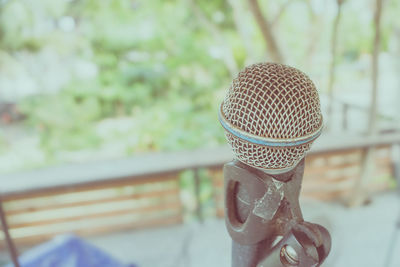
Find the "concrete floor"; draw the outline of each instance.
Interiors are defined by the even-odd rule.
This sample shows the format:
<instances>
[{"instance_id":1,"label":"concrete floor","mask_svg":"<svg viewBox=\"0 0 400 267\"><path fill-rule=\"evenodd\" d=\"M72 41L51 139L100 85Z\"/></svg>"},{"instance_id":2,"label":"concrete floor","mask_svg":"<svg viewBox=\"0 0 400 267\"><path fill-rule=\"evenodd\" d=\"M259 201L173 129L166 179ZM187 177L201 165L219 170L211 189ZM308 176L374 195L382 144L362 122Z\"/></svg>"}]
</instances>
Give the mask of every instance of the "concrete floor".
<instances>
[{"instance_id":1,"label":"concrete floor","mask_svg":"<svg viewBox=\"0 0 400 267\"><path fill-rule=\"evenodd\" d=\"M375 196L370 205L351 209L346 208L339 204L331 204L302 200L303 213L306 220L324 225L330 230L332 237L332 251L323 266L328 267L391 267L400 266L400 230L394 233L395 223L400 210L400 198L393 192ZM230 239L226 231L223 220L211 219L202 224L195 223L157 229L117 233L90 238L89 241L121 261L128 263L136 263L141 267L230 267ZM393 249L393 255L390 265L384 265L389 249L392 237L399 237Z\"/></svg>"}]
</instances>

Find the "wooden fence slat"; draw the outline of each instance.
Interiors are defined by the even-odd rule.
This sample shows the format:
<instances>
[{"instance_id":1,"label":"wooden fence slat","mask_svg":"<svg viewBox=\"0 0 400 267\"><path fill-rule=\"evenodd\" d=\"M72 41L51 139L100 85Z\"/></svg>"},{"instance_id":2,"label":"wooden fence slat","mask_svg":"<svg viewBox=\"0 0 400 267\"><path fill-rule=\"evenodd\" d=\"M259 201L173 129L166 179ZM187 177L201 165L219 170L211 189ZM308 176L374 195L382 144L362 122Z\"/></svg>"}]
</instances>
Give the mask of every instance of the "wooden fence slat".
<instances>
[{"instance_id":1,"label":"wooden fence slat","mask_svg":"<svg viewBox=\"0 0 400 267\"><path fill-rule=\"evenodd\" d=\"M127 213L121 214L117 216L109 216L93 218L85 218L81 220L75 221L68 221L60 222L52 224L40 225L34 225L21 228L13 228L9 230L13 238L20 238L24 237L44 234L56 232L65 232L63 233L73 232L82 228L92 228L123 223L135 223L149 220L155 218L162 218L168 216L172 214L180 214L182 217L182 211L174 209L163 209L156 212L142 213Z\"/></svg>"},{"instance_id":2,"label":"wooden fence slat","mask_svg":"<svg viewBox=\"0 0 400 267\"><path fill-rule=\"evenodd\" d=\"M137 178L135 177L118 180L119 179L114 180L100 181L89 184L54 187L45 188L41 188L37 190L33 190L16 192L9 193L2 196L3 201L7 202L7 201L30 198L34 198L46 196L50 196L62 194L81 192L90 191L108 188L112 188L133 185L149 184L153 183L156 184L160 182L176 180L178 176L177 172L171 175L169 174L161 174L156 176L142 177Z\"/></svg>"},{"instance_id":3,"label":"wooden fence slat","mask_svg":"<svg viewBox=\"0 0 400 267\"><path fill-rule=\"evenodd\" d=\"M34 226L43 225L53 224L66 222L77 221L85 219L90 219L102 217L114 216L133 213L145 213L162 211L169 210L179 210L181 206L178 200L173 202L163 203L160 205L152 205L141 207L128 209L116 210L98 213L90 214L86 214L79 216L73 216L61 217L53 219L41 220L37 221L33 221L25 223L10 223L9 228L12 229L28 227Z\"/></svg>"},{"instance_id":4,"label":"wooden fence slat","mask_svg":"<svg viewBox=\"0 0 400 267\"><path fill-rule=\"evenodd\" d=\"M117 202L109 202L97 204L97 205L69 207L60 209L56 209L48 211L42 211L32 212L25 214L18 214L7 217L10 224L23 222L28 221L36 221L46 219L60 218L64 218L70 216L74 216L87 215L107 211L134 208L138 208L147 206L152 205L160 205L160 204L172 201L180 201L179 196L170 195L162 198L141 199L137 200L124 200Z\"/></svg>"},{"instance_id":5,"label":"wooden fence slat","mask_svg":"<svg viewBox=\"0 0 400 267\"><path fill-rule=\"evenodd\" d=\"M104 203L112 202L116 202L124 200L134 200L146 198L147 199L166 196L171 195L178 195L180 191L178 188L166 190L141 193L138 193L130 195L125 195L100 199L91 200L75 202L65 203L50 203L44 206L27 206L23 208L14 209L6 211L6 215L10 216L18 214L49 210L65 208L72 207L79 207L97 204Z\"/></svg>"}]
</instances>

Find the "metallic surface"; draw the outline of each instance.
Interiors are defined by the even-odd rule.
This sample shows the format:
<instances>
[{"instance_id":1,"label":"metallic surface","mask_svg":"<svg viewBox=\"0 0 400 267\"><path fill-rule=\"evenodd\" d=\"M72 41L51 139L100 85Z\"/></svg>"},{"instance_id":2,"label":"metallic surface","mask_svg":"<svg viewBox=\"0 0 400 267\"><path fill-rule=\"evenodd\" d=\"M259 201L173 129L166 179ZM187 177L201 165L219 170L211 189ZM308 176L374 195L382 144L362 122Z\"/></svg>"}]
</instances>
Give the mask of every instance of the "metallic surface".
<instances>
[{"instance_id":1,"label":"metallic surface","mask_svg":"<svg viewBox=\"0 0 400 267\"><path fill-rule=\"evenodd\" d=\"M304 156L309 150L312 142L320 135L322 128L322 118L318 93L312 81L303 72L291 67L274 63L262 63L249 66L239 73L233 82L220 108L219 119L226 132L226 137L237 159L224 165L225 219L227 229L232 239L232 267L267 267L294 266L305 267L318 266L326 259L331 247L331 237L324 227L304 221L299 204L299 197L304 169Z\"/></svg>"},{"instance_id":2,"label":"metallic surface","mask_svg":"<svg viewBox=\"0 0 400 267\"><path fill-rule=\"evenodd\" d=\"M219 116L219 120L224 129L236 137L248 142L255 144L266 146L277 147L281 147L296 146L308 143L313 141L320 136L322 128L322 124L316 131L307 135L301 137L291 138L286 138L276 139L272 138L260 137L256 135L248 133L236 127L227 120L224 115L220 108Z\"/></svg>"},{"instance_id":3,"label":"metallic surface","mask_svg":"<svg viewBox=\"0 0 400 267\"><path fill-rule=\"evenodd\" d=\"M226 130L226 136L232 148L237 159L251 166L268 170L289 169L298 163L309 149L313 140L319 136L322 128L322 117L320 109L320 103L317 91L313 83L303 72L291 67L274 63L262 63L249 66L239 73L237 78L235 78L221 106L219 116L221 123Z\"/></svg>"},{"instance_id":4,"label":"metallic surface","mask_svg":"<svg viewBox=\"0 0 400 267\"><path fill-rule=\"evenodd\" d=\"M321 226L304 221L298 201L304 169L304 159L292 171L277 175L270 175L237 161L229 162L224 166L225 186L225 200L226 226L233 241L232 246L232 267L256 267L266 266L270 267L281 266L298 266L302 267L319 266L324 260L330 251L331 241L328 231ZM299 261L298 265L290 265L284 256L285 246L289 246L295 251ZM275 244L278 239L282 240Z\"/></svg>"}]
</instances>

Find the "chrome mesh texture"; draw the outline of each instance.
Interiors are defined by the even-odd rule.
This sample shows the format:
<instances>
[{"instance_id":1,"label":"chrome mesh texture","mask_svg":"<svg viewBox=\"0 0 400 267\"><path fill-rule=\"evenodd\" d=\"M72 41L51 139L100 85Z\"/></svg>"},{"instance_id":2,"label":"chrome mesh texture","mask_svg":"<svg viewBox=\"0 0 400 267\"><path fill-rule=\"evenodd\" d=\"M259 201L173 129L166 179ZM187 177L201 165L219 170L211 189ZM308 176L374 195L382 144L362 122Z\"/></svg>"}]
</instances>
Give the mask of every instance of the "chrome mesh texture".
<instances>
[{"instance_id":1,"label":"chrome mesh texture","mask_svg":"<svg viewBox=\"0 0 400 267\"><path fill-rule=\"evenodd\" d=\"M285 65L273 63L260 63L248 67L241 71L234 80L222 104L222 113L228 121L240 130L261 137L277 139L288 139L302 137L315 132L321 127L322 120L319 97L314 84L304 73L294 68ZM310 148L311 143L281 148L258 145L243 140L227 132L226 136L237 158L248 165L265 169L282 169L291 167L298 163Z\"/></svg>"},{"instance_id":2,"label":"chrome mesh texture","mask_svg":"<svg viewBox=\"0 0 400 267\"><path fill-rule=\"evenodd\" d=\"M305 153L309 151L311 143L301 145L292 147L280 148L270 147L254 144L248 142L238 138L232 134L226 133L227 140L231 147L237 159L243 162L248 165L258 168L265 169L280 169L289 168L296 165L300 160L304 157Z\"/></svg>"}]
</instances>

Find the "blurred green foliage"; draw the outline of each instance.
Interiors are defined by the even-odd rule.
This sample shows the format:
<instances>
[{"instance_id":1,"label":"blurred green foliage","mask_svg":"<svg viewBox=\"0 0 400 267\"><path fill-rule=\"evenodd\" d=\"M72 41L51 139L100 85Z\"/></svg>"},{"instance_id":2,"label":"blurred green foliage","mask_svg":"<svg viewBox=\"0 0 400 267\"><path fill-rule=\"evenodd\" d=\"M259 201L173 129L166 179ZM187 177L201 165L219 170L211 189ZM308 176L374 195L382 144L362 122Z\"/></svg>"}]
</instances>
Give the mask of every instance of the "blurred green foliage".
<instances>
[{"instance_id":1,"label":"blurred green foliage","mask_svg":"<svg viewBox=\"0 0 400 267\"><path fill-rule=\"evenodd\" d=\"M34 52L46 45L55 45L49 40L59 33L55 30L39 35L25 37L24 33L35 20L32 15L37 8L41 8L44 16L57 20L63 17L72 17L77 24L73 45L56 42L55 46L59 53L74 53L95 63L98 69L98 74L95 79L85 80L72 80L58 94L42 94L24 99L19 103L20 109L27 117L26 121L40 132L42 148L48 153L49 157L62 150L75 150L100 147L104 139L96 133L97 123L105 118L124 117L132 117L132 128L124 135L136 135L138 140L134 145L126 148L128 154L151 150L168 150L197 147L205 143L218 143L224 138L216 120L217 90L227 85L229 76L225 67L220 61L209 56L205 44L209 41L207 35L192 18L185 2L175 1L128 1L94 0L62 1L63 5L55 6L53 1L43 1L40 7L35 7L28 1L11 1L2 8L2 48L9 50L28 50ZM7 24L6 20L10 12L18 14L12 25ZM208 12L212 12L217 2L207 6Z\"/></svg>"},{"instance_id":2,"label":"blurred green foliage","mask_svg":"<svg viewBox=\"0 0 400 267\"><path fill-rule=\"evenodd\" d=\"M166 151L218 145L225 142L222 130L217 121L217 108L230 82L232 73L224 60L224 51L229 49L238 70L246 64L268 60L267 46L249 10L247 1L237 1L245 9L239 10L242 18L235 22L234 11L231 4L236 1L221 0L213 1L175 0L154 1L136 0L36 0L10 0L0 2L0 51L22 60L27 55L37 55L49 50L57 54L60 66L74 60L84 60L94 65L95 75L85 77L69 74L68 79L59 90L52 92L42 92L40 81L36 92L18 99L18 109L27 116L23 123L35 130L40 139L40 149L44 151L46 160L43 164L64 159L59 154L66 151L90 150L94 153L113 143L124 142L124 148L117 153L121 156L147 151L162 150ZM330 35L335 12L335 1L326 1L328 8L318 1L292 1L280 15L281 7L287 4L285 0L260 2L267 19L274 22L274 31L285 52L288 63L295 66L300 64L303 70L318 77L328 68ZM365 3L358 1L345 1L341 26L339 49L342 61L356 61L362 54L371 53L373 30L372 19L373 11L371 7L355 13ZM391 23L389 18L383 22L383 48L387 49L390 41ZM253 48L248 50L236 23L243 23ZM395 18L399 5L390 1L390 16ZM6 147L7 143L0 135L0 147ZM312 64L312 55L323 55Z\"/></svg>"}]
</instances>

